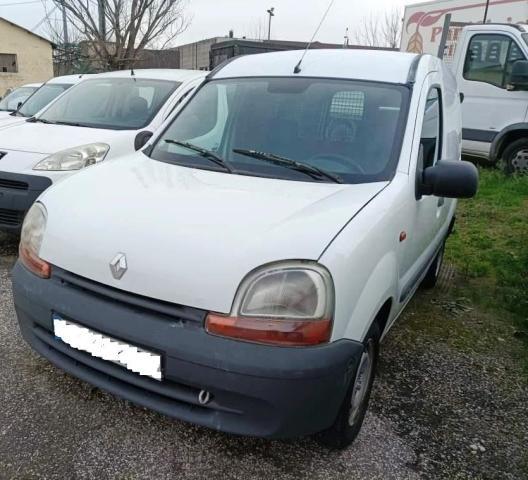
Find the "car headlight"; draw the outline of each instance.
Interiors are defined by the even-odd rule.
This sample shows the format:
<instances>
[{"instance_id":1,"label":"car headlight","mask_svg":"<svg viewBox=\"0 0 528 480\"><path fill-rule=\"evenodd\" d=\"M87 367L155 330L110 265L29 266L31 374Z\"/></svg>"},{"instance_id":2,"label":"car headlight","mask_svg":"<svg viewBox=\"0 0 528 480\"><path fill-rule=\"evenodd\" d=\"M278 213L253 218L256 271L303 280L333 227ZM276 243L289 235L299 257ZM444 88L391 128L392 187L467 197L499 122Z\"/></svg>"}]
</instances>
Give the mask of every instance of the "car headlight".
<instances>
[{"instance_id":1,"label":"car headlight","mask_svg":"<svg viewBox=\"0 0 528 480\"><path fill-rule=\"evenodd\" d=\"M330 338L332 327L334 303L334 288L330 273L323 267L313 262L289 262L266 267L250 274L241 284L233 306L232 314L228 316L212 313L208 315L206 323L208 333L261 343L296 346L313 345L328 342Z\"/></svg>"},{"instance_id":2,"label":"car headlight","mask_svg":"<svg viewBox=\"0 0 528 480\"><path fill-rule=\"evenodd\" d=\"M59 171L65 171L78 170L97 163L103 161L109 150L109 145L102 143L94 143L64 150L53 154L40 161L34 168L34 170Z\"/></svg>"},{"instance_id":3,"label":"car headlight","mask_svg":"<svg viewBox=\"0 0 528 480\"><path fill-rule=\"evenodd\" d=\"M19 249L20 260L24 265L29 270L42 278L49 278L51 273L51 268L50 264L40 258L40 250L47 222L47 213L43 204L36 202L29 210L24 220L22 228Z\"/></svg>"}]
</instances>

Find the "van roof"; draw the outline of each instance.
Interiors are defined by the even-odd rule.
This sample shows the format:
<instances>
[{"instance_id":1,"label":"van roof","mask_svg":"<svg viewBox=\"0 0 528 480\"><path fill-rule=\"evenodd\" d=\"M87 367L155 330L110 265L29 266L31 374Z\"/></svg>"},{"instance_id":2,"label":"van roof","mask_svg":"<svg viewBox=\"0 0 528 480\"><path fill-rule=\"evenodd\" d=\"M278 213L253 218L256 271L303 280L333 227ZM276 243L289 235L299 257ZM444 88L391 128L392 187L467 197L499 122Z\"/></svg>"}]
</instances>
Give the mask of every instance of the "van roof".
<instances>
[{"instance_id":1,"label":"van roof","mask_svg":"<svg viewBox=\"0 0 528 480\"><path fill-rule=\"evenodd\" d=\"M208 72L195 70L171 69L134 69L133 74L134 78L140 78L158 80L169 80L183 82L198 78L202 78L206 76ZM117 71L98 74L97 78L101 77L106 78L129 78L133 75L131 70L123 70L121 71Z\"/></svg>"},{"instance_id":2,"label":"van roof","mask_svg":"<svg viewBox=\"0 0 528 480\"><path fill-rule=\"evenodd\" d=\"M504 31L512 28L521 32L522 33L528 32L528 24L523 24L501 23L487 23L485 24L469 24L464 27L467 30L496 30L502 27Z\"/></svg>"},{"instance_id":3,"label":"van roof","mask_svg":"<svg viewBox=\"0 0 528 480\"><path fill-rule=\"evenodd\" d=\"M300 74L294 74L294 70L304 51L290 51L259 54L239 57L212 72L211 77L218 78L275 76L288 77L316 77L350 79L386 82L403 84L407 82L410 69L416 54L390 51L342 49L319 49L308 51L303 61Z\"/></svg>"},{"instance_id":4,"label":"van roof","mask_svg":"<svg viewBox=\"0 0 528 480\"><path fill-rule=\"evenodd\" d=\"M94 75L88 74L73 74L75 75L70 75L60 76L52 78L45 83L50 84L70 84L72 85L77 83L82 80L90 77Z\"/></svg>"}]
</instances>

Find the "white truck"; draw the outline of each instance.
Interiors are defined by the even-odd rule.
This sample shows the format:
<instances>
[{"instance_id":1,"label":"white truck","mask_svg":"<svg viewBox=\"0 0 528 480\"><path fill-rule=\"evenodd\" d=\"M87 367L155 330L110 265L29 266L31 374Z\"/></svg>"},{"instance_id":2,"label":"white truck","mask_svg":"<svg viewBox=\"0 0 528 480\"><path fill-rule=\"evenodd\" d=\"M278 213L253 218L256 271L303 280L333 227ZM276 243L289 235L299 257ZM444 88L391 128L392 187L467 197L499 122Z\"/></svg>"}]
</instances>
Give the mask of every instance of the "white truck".
<instances>
[{"instance_id":1,"label":"white truck","mask_svg":"<svg viewBox=\"0 0 528 480\"><path fill-rule=\"evenodd\" d=\"M164 123L142 150L85 170L45 192L28 212L22 230L19 261L13 272L14 300L22 335L36 351L66 371L105 390L168 415L222 431L273 438L298 436L323 431L326 443L341 448L351 443L359 431L366 411L377 362L379 343L420 285L433 287L442 263L445 241L453 225L457 198L474 196L477 188L476 166L460 160L461 108L454 76L438 58L391 51L311 50L300 65L301 51L243 56L212 72L189 100Z\"/></svg>"},{"instance_id":2,"label":"white truck","mask_svg":"<svg viewBox=\"0 0 528 480\"><path fill-rule=\"evenodd\" d=\"M406 8L403 29L401 50L416 53L441 54L445 62L451 66L463 97L463 154L482 158L492 165L502 159L508 172L528 173L528 2L524 0L493 0L481 2L470 0L445 0L411 5ZM444 32L445 19L448 14L452 16L449 30ZM440 46L445 39L445 47Z\"/></svg>"}]
</instances>

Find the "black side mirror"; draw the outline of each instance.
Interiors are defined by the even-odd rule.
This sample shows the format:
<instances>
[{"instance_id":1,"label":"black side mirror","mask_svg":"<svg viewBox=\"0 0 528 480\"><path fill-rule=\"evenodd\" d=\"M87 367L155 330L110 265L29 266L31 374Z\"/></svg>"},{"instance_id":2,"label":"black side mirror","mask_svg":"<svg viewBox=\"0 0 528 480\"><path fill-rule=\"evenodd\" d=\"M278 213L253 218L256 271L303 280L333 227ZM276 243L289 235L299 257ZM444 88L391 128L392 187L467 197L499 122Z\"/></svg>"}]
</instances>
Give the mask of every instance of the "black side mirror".
<instances>
[{"instance_id":1,"label":"black side mirror","mask_svg":"<svg viewBox=\"0 0 528 480\"><path fill-rule=\"evenodd\" d=\"M520 60L513 63L512 70L508 84L508 90L528 90L528 61Z\"/></svg>"},{"instance_id":2,"label":"black side mirror","mask_svg":"<svg viewBox=\"0 0 528 480\"><path fill-rule=\"evenodd\" d=\"M477 168L471 163L466 161L457 161L441 160L431 167L426 168L423 174L423 179L419 189L421 195L433 195L438 197L451 198L469 198L474 197L478 189L479 176Z\"/></svg>"},{"instance_id":3,"label":"black side mirror","mask_svg":"<svg viewBox=\"0 0 528 480\"><path fill-rule=\"evenodd\" d=\"M16 110L18 111L22 106L23 104L23 102L19 101L21 102L18 102Z\"/></svg>"},{"instance_id":4,"label":"black side mirror","mask_svg":"<svg viewBox=\"0 0 528 480\"><path fill-rule=\"evenodd\" d=\"M136 151L140 150L143 146L145 146L150 139L153 135L153 132L147 131L142 131L137 134L134 141L134 147Z\"/></svg>"}]
</instances>

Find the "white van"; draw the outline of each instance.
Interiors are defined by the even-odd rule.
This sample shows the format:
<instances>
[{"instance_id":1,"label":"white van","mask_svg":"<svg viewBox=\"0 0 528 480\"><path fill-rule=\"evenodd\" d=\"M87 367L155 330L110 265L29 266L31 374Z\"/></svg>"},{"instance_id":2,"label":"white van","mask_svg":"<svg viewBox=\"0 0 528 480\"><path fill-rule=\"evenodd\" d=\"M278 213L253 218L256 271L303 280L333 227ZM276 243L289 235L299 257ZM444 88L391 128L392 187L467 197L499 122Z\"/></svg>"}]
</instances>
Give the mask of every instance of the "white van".
<instances>
[{"instance_id":1,"label":"white van","mask_svg":"<svg viewBox=\"0 0 528 480\"><path fill-rule=\"evenodd\" d=\"M41 86L29 97L14 111L0 111L0 129L5 127L24 123L25 120L33 116L48 105L64 92L82 80L90 77L90 75L69 75L53 78Z\"/></svg>"},{"instance_id":2,"label":"white van","mask_svg":"<svg viewBox=\"0 0 528 480\"><path fill-rule=\"evenodd\" d=\"M104 160L110 160L139 149L174 109L205 77L205 72L181 70L128 70L97 75L71 88L45 109L23 123L0 130L0 230L19 232L26 211L40 194L54 182Z\"/></svg>"},{"instance_id":3,"label":"white van","mask_svg":"<svg viewBox=\"0 0 528 480\"><path fill-rule=\"evenodd\" d=\"M103 389L170 416L226 432L275 438L298 436L324 431L324 439L333 446L344 447L356 437L364 418L378 358L379 343L421 283L434 286L442 261L445 241L453 225L457 197L470 197L477 191L477 168L460 160L461 117L459 95L453 76L437 58L390 51L312 50L298 67L302 52L286 52L240 57L214 72L143 150L73 176L44 193L27 214L21 236L20 259L13 272L14 301L22 334L36 351L68 372Z\"/></svg>"}]
</instances>

